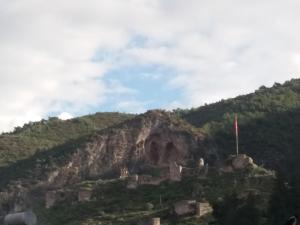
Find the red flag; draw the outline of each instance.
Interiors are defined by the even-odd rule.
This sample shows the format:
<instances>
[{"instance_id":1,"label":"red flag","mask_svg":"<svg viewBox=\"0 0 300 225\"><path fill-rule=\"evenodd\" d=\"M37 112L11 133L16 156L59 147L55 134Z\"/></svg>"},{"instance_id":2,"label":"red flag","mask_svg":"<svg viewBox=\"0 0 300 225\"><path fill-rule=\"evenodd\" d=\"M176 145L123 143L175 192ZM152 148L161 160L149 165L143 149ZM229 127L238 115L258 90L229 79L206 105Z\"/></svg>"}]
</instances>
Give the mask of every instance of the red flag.
<instances>
[{"instance_id":1,"label":"red flag","mask_svg":"<svg viewBox=\"0 0 300 225\"><path fill-rule=\"evenodd\" d=\"M239 132L238 127L238 117L236 113L235 117L234 124L235 135L238 136Z\"/></svg>"}]
</instances>

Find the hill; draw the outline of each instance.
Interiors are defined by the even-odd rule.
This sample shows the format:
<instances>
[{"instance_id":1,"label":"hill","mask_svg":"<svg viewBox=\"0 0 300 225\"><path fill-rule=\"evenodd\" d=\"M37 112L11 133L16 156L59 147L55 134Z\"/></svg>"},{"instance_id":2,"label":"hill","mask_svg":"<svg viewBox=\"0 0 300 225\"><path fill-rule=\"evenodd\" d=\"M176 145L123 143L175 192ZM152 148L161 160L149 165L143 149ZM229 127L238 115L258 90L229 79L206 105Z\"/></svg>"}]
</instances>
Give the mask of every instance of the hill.
<instances>
[{"instance_id":1,"label":"hill","mask_svg":"<svg viewBox=\"0 0 300 225\"><path fill-rule=\"evenodd\" d=\"M8 133L3 133L0 137L0 167L9 165L19 160L28 158L38 152L44 151L70 141L93 133L100 130L122 122L132 117L134 115L117 113L97 113L94 115L90 115L64 121L54 117L48 119L50 120L44 120L37 122L27 124L22 127L15 128L14 132Z\"/></svg>"},{"instance_id":2,"label":"hill","mask_svg":"<svg viewBox=\"0 0 300 225\"><path fill-rule=\"evenodd\" d=\"M239 119L240 139L240 151L254 157L256 162L269 168L289 168L290 160L300 157L298 150L300 143L298 135L300 131L300 79L295 79L281 84L275 83L273 87L269 88L262 86L254 93L231 99L225 100L212 104L189 110L176 110L175 113L183 118L191 124L196 127L202 128L216 143L219 150L218 152L225 157L234 152L235 148L235 140L233 132L233 126L234 114L238 114Z\"/></svg>"},{"instance_id":3,"label":"hill","mask_svg":"<svg viewBox=\"0 0 300 225\"><path fill-rule=\"evenodd\" d=\"M300 159L298 134L300 130L300 80L295 79L282 84L275 84L272 88L261 87L254 93L189 110L177 110L170 112L155 110L137 116L114 113L102 113L66 121L62 121L55 118L27 125L22 128L17 128L14 132L0 135L0 191L0 215L13 211L18 211L31 208L37 213L42 225L70 224L87 225L147 224L144 220L156 216L161 217L163 224L203 224L207 223L221 225L250 224L253 219L257 225L265 225L275 221L280 225L289 215L290 211L300 209L300 205L290 196L298 196L300 184L298 163ZM239 171L224 172L228 156L234 152L235 146L233 131L233 115L238 113L240 129L240 146L241 152L251 156L260 167L255 166ZM183 217L175 215L173 209L176 202L190 199L201 201L207 201L214 207L214 213L200 219L190 215ZM183 177L175 182L170 179L174 161L176 171L179 167ZM138 183L144 184L132 190L127 187L131 179L141 179ZM89 201L79 201L79 194L82 190L91 194ZM280 178L275 181L274 173L263 168L280 170ZM202 159L207 164L199 174L198 166ZM56 203L47 208L48 197ZM129 178L119 179L125 171ZM274 212L278 212L279 217L274 216ZM289 197L284 197L287 192Z\"/></svg>"}]
</instances>

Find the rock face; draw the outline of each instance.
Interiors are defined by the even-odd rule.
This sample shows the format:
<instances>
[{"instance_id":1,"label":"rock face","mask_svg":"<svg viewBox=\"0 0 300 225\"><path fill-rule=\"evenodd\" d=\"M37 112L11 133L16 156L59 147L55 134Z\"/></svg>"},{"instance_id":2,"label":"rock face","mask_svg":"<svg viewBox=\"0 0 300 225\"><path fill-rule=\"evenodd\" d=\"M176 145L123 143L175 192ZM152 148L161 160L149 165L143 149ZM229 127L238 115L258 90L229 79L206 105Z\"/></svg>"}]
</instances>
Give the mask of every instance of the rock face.
<instances>
[{"instance_id":1,"label":"rock face","mask_svg":"<svg viewBox=\"0 0 300 225\"><path fill-rule=\"evenodd\" d=\"M138 172L138 164L147 164L158 167L167 166L171 163L176 163L184 166L189 162L201 157L205 158L210 153L207 147L205 147L205 136L201 131L193 129L184 122L164 111L150 111L116 127L106 130L92 137L90 141L84 147L77 150L66 164L59 169L50 173L48 181L49 185L55 186L59 187L69 183L73 183L79 180L93 178L98 178L118 168L128 168L130 173L134 173Z\"/></svg>"}]
</instances>

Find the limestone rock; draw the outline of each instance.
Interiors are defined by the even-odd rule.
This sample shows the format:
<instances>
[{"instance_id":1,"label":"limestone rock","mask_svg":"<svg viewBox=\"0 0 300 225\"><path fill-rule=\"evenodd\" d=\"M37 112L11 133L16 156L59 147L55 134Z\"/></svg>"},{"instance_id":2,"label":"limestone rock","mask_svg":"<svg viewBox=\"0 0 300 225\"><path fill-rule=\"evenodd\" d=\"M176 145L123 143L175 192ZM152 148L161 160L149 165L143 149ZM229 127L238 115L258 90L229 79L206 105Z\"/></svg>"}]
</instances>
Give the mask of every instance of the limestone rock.
<instances>
[{"instance_id":1,"label":"limestone rock","mask_svg":"<svg viewBox=\"0 0 300 225\"><path fill-rule=\"evenodd\" d=\"M76 150L66 163L48 174L48 185L56 188L60 188L68 184L72 184L80 181L80 180L100 178L104 175L109 173L113 170L119 171L120 166L131 165L130 171L138 172L138 166L142 163L158 167L167 166L171 163L175 162L179 165L184 166L189 161L211 154L212 149L207 147L207 141L205 136L201 131L193 129L178 118L175 119L167 112L155 110L136 117L114 128L110 128L95 135L82 147ZM122 171L122 177L128 175L127 171Z\"/></svg>"},{"instance_id":2,"label":"limestone rock","mask_svg":"<svg viewBox=\"0 0 300 225\"><path fill-rule=\"evenodd\" d=\"M255 166L254 165L254 163L252 158L244 154L239 154L239 155L235 157L232 161L232 166L234 170L242 170L247 168Z\"/></svg>"}]
</instances>

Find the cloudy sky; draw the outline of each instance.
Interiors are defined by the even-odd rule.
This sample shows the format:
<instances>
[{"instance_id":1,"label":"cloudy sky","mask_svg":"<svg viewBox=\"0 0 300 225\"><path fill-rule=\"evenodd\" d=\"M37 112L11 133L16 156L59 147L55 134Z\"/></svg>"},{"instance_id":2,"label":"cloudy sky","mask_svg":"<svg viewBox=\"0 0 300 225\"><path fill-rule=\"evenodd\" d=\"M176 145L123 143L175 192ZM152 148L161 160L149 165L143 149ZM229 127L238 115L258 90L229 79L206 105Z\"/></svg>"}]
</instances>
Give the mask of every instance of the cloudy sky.
<instances>
[{"instance_id":1,"label":"cloudy sky","mask_svg":"<svg viewBox=\"0 0 300 225\"><path fill-rule=\"evenodd\" d=\"M143 112L148 109L157 108L195 107L207 103L253 91L261 85L271 86L275 82L281 82L293 78L297 78L300 71L300 1L296 0L206 0L46 0L0 0L0 131L8 131L23 123L53 116L67 118L100 111Z\"/></svg>"}]
</instances>

